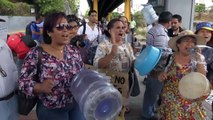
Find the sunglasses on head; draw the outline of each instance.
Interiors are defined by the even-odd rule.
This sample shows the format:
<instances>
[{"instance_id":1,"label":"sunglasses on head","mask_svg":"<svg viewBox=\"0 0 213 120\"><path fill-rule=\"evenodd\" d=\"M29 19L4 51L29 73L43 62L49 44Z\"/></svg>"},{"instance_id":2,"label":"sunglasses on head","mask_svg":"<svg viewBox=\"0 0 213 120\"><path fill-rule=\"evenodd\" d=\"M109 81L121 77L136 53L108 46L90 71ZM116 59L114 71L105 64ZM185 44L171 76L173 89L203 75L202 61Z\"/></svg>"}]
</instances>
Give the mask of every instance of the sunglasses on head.
<instances>
[{"instance_id":1,"label":"sunglasses on head","mask_svg":"<svg viewBox=\"0 0 213 120\"><path fill-rule=\"evenodd\" d=\"M67 30L71 30L73 28L67 23L59 23L61 24L57 24L56 27L57 30L60 31L64 30L65 27Z\"/></svg>"}]
</instances>

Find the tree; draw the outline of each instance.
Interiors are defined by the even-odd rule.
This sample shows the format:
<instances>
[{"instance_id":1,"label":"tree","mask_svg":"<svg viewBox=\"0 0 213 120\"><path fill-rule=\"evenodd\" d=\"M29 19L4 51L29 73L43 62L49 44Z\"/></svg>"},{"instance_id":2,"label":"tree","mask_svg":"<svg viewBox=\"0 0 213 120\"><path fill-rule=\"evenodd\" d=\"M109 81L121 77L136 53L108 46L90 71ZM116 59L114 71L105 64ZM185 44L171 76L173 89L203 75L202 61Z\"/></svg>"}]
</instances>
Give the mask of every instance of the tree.
<instances>
[{"instance_id":1,"label":"tree","mask_svg":"<svg viewBox=\"0 0 213 120\"><path fill-rule=\"evenodd\" d=\"M196 4L195 7L195 12L199 13L198 14L198 19L201 19L201 13L204 12L205 12L205 4Z\"/></svg>"},{"instance_id":2,"label":"tree","mask_svg":"<svg viewBox=\"0 0 213 120\"><path fill-rule=\"evenodd\" d=\"M0 5L0 11L1 15L13 14L14 13L13 9L15 8L15 4L7 0L1 0Z\"/></svg>"},{"instance_id":3,"label":"tree","mask_svg":"<svg viewBox=\"0 0 213 120\"><path fill-rule=\"evenodd\" d=\"M195 7L195 12L202 13L200 12L205 12L205 4L196 4Z\"/></svg>"},{"instance_id":4,"label":"tree","mask_svg":"<svg viewBox=\"0 0 213 120\"><path fill-rule=\"evenodd\" d=\"M37 0L34 2L38 5L39 9L39 13L43 15L45 15L52 12L60 11L64 11L64 1L60 0Z\"/></svg>"},{"instance_id":5,"label":"tree","mask_svg":"<svg viewBox=\"0 0 213 120\"><path fill-rule=\"evenodd\" d=\"M77 14L78 12L80 1L81 0L68 0L69 6L70 7L73 14Z\"/></svg>"},{"instance_id":6,"label":"tree","mask_svg":"<svg viewBox=\"0 0 213 120\"><path fill-rule=\"evenodd\" d=\"M136 28L141 27L146 27L146 24L142 13L140 12L142 11L138 11L136 12L135 12L132 16L136 22Z\"/></svg>"},{"instance_id":7,"label":"tree","mask_svg":"<svg viewBox=\"0 0 213 120\"><path fill-rule=\"evenodd\" d=\"M24 2L21 2L13 0L14 1L10 0L1 0L0 5L0 11L1 15L7 15L20 16L25 15L27 16L31 14L30 11L31 6L28 4Z\"/></svg>"},{"instance_id":8,"label":"tree","mask_svg":"<svg viewBox=\"0 0 213 120\"><path fill-rule=\"evenodd\" d=\"M112 20L113 18L117 18L123 14L116 12L112 12L111 16Z\"/></svg>"}]
</instances>

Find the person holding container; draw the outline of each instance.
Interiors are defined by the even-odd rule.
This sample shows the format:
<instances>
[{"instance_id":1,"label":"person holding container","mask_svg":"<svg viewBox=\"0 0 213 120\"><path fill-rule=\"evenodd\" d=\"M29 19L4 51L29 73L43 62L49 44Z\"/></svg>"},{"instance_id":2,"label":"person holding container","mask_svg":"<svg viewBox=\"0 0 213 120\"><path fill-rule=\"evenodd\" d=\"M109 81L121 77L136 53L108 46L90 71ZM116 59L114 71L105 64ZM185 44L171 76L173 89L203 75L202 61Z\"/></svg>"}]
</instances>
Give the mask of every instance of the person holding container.
<instances>
[{"instance_id":1,"label":"person holding container","mask_svg":"<svg viewBox=\"0 0 213 120\"><path fill-rule=\"evenodd\" d=\"M202 39L205 39L199 36L194 34L192 31L188 30L181 32L181 34L171 39L168 44L174 51L173 55L169 58L169 62L167 66L165 68L164 72L160 73L158 77L158 81L159 79L164 85L161 95L162 100L160 106L158 110L158 114L162 120L176 119L187 120L202 120L206 119L206 112L202 105L202 103L209 94L209 92L205 92L207 93L201 95L201 97L197 97L192 99L187 98L180 93L179 84L181 83L179 83L183 77L188 75L192 72L196 72L200 74L205 77L207 71L206 70L206 64L204 56L202 55L200 50L198 49L195 51L190 51L197 45L204 45L207 43ZM188 90L184 92L187 92L191 90Z\"/></svg>"}]
</instances>

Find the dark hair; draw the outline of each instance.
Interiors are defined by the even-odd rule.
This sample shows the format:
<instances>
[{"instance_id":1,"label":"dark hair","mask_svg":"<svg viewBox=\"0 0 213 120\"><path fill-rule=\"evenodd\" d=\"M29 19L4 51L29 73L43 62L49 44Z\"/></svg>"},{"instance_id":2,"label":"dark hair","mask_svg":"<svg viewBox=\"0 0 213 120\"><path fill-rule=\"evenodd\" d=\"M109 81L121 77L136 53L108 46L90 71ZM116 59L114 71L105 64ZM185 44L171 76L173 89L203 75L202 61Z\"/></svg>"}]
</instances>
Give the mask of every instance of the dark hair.
<instances>
[{"instance_id":1,"label":"dark hair","mask_svg":"<svg viewBox=\"0 0 213 120\"><path fill-rule=\"evenodd\" d=\"M67 15L67 17L68 23L72 22L76 22L78 26L80 25L79 21L80 23L80 19L75 15L73 14L71 15Z\"/></svg>"},{"instance_id":2,"label":"dark hair","mask_svg":"<svg viewBox=\"0 0 213 120\"><path fill-rule=\"evenodd\" d=\"M165 11L161 13L160 13L158 21L160 23L167 23L171 21L172 17L172 13L169 12L169 11Z\"/></svg>"},{"instance_id":3,"label":"dark hair","mask_svg":"<svg viewBox=\"0 0 213 120\"><path fill-rule=\"evenodd\" d=\"M89 16L93 13L97 13L98 12L94 10L90 10L88 13L88 17Z\"/></svg>"},{"instance_id":4,"label":"dark hair","mask_svg":"<svg viewBox=\"0 0 213 120\"><path fill-rule=\"evenodd\" d=\"M108 31L113 28L115 23L119 21L123 23L120 19L116 18L111 20L110 21L107 26L107 30L104 31L104 34L109 38L111 38L111 36L109 32Z\"/></svg>"},{"instance_id":5,"label":"dark hair","mask_svg":"<svg viewBox=\"0 0 213 120\"><path fill-rule=\"evenodd\" d=\"M182 22L182 17L178 14L176 14L171 17L177 19L178 19L179 22Z\"/></svg>"},{"instance_id":6,"label":"dark hair","mask_svg":"<svg viewBox=\"0 0 213 120\"><path fill-rule=\"evenodd\" d=\"M36 16L35 14L35 19L38 20L42 17L44 17L42 15L38 14Z\"/></svg>"},{"instance_id":7,"label":"dark hair","mask_svg":"<svg viewBox=\"0 0 213 120\"><path fill-rule=\"evenodd\" d=\"M52 41L50 35L49 37L48 32L53 32L53 29L56 25L58 20L64 18L66 18L66 14L63 12L57 12L50 14L45 17L43 28L43 37L44 43L49 44L51 44Z\"/></svg>"}]
</instances>

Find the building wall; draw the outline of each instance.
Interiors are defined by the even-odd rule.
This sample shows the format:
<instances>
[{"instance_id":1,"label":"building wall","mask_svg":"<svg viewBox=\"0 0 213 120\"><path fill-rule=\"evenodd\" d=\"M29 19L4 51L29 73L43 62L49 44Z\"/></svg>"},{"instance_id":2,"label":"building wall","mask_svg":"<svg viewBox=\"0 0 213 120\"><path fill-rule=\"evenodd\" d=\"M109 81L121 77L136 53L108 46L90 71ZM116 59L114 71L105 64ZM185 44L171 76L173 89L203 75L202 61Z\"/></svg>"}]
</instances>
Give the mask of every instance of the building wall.
<instances>
[{"instance_id":1,"label":"building wall","mask_svg":"<svg viewBox=\"0 0 213 120\"><path fill-rule=\"evenodd\" d=\"M8 30L8 33L11 34L17 32L21 32L25 31L26 25L32 21L35 21L35 17L31 16L0 16L0 18L2 18L6 20L5 24L4 22L5 26L7 26Z\"/></svg>"},{"instance_id":2,"label":"building wall","mask_svg":"<svg viewBox=\"0 0 213 120\"><path fill-rule=\"evenodd\" d=\"M166 0L166 4L165 9L166 10L170 11L172 14L178 14L182 16L182 27L184 27L186 29L191 29L192 31L193 27L194 17L194 12L195 0Z\"/></svg>"}]
</instances>

